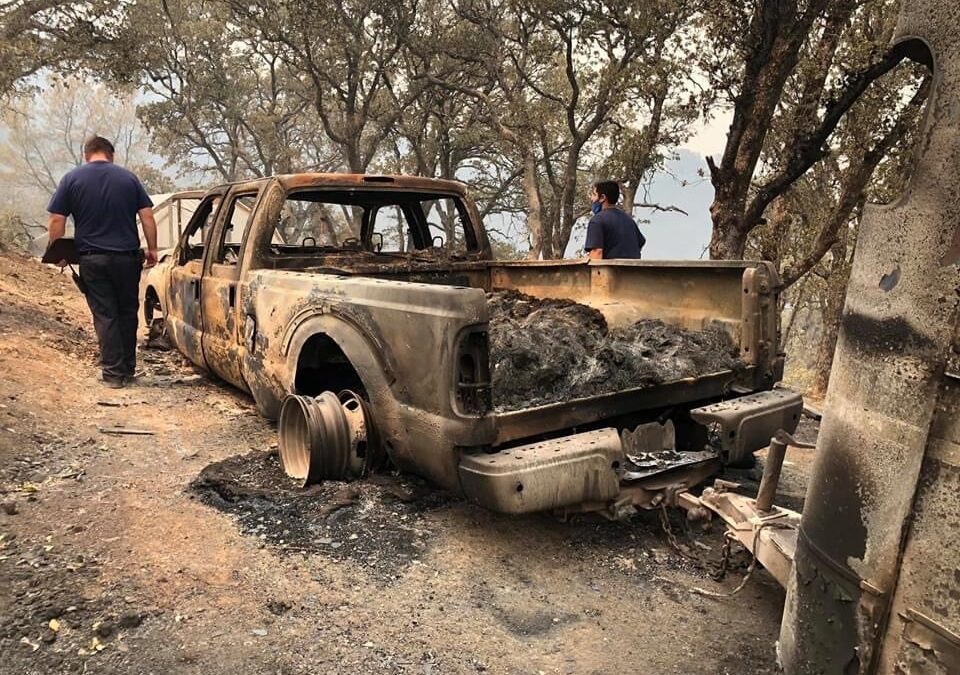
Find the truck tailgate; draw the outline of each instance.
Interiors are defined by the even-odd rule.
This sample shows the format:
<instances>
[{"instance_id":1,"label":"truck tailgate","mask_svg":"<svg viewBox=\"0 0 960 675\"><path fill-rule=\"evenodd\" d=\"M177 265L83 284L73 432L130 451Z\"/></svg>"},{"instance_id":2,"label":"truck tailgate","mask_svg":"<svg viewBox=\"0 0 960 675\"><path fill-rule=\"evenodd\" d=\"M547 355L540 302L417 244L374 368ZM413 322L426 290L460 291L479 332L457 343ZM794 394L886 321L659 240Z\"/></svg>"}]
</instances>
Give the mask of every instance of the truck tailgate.
<instances>
[{"instance_id":1,"label":"truck tailgate","mask_svg":"<svg viewBox=\"0 0 960 675\"><path fill-rule=\"evenodd\" d=\"M738 377L733 371L724 371L690 379L680 380L656 386L631 389L607 394L496 414L497 445L520 439L573 428L626 414L649 410L662 410L668 406L707 400L723 396ZM750 371L753 367L746 367L746 373Z\"/></svg>"}]
</instances>

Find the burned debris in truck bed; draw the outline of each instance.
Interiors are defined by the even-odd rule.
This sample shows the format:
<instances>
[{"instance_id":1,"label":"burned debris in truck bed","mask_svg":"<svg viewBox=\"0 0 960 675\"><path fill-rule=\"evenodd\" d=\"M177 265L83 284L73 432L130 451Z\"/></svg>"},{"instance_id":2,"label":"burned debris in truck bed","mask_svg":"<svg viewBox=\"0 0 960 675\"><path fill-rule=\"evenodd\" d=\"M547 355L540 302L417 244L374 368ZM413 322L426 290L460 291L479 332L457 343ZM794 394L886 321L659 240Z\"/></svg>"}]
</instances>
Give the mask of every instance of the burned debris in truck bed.
<instances>
[{"instance_id":1,"label":"burned debris in truck bed","mask_svg":"<svg viewBox=\"0 0 960 675\"><path fill-rule=\"evenodd\" d=\"M514 291L488 293L490 354L494 406L497 410L506 411L603 394L738 368L741 364L738 348L728 333L720 326L709 326L701 331L688 330L653 319L640 320L628 327L609 328L601 311L570 300L536 298Z\"/></svg>"}]
</instances>

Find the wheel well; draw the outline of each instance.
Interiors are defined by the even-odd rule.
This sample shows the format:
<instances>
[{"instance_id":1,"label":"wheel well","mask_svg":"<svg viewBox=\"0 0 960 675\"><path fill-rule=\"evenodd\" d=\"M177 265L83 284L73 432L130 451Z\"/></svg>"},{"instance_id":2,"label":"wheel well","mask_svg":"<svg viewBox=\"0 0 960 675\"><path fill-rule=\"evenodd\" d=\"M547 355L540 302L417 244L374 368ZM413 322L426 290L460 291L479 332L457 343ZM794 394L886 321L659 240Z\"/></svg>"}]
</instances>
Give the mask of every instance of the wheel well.
<instances>
[{"instance_id":1,"label":"wheel well","mask_svg":"<svg viewBox=\"0 0 960 675\"><path fill-rule=\"evenodd\" d=\"M153 286L148 286L145 291L144 295L143 312L144 323L149 329L155 318L161 318L156 315L157 310L162 310L160 299L158 294Z\"/></svg>"},{"instance_id":2,"label":"wheel well","mask_svg":"<svg viewBox=\"0 0 960 675\"><path fill-rule=\"evenodd\" d=\"M310 337L304 344L298 356L294 385L296 393L302 395L315 396L325 391L338 392L348 388L366 399L366 393L362 380L350 361L338 344L326 334L319 333Z\"/></svg>"}]
</instances>

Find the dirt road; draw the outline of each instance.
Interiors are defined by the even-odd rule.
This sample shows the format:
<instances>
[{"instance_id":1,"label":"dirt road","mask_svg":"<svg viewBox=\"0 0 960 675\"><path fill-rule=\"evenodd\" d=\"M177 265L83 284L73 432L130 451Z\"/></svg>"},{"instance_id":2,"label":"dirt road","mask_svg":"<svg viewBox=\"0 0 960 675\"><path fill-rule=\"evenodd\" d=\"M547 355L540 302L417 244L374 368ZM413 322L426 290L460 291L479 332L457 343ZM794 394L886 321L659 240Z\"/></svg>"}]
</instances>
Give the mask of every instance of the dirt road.
<instances>
[{"instance_id":1,"label":"dirt road","mask_svg":"<svg viewBox=\"0 0 960 675\"><path fill-rule=\"evenodd\" d=\"M356 485L329 484L299 492L284 481L277 468L274 429L256 415L247 397L198 375L173 352L142 351L143 382L118 392L98 384L92 331L85 306L68 277L23 258L0 253L0 661L0 673L548 673L771 673L784 592L763 572L735 600L713 600L690 592L695 587L729 591L739 582L742 568L716 584L703 563L719 556L720 533L687 533L679 516L671 525L693 561L672 549L654 512L618 524L589 519L564 524L548 516L513 518L494 515L406 478L385 475ZM114 434L117 427L151 432L147 435Z\"/></svg>"}]
</instances>

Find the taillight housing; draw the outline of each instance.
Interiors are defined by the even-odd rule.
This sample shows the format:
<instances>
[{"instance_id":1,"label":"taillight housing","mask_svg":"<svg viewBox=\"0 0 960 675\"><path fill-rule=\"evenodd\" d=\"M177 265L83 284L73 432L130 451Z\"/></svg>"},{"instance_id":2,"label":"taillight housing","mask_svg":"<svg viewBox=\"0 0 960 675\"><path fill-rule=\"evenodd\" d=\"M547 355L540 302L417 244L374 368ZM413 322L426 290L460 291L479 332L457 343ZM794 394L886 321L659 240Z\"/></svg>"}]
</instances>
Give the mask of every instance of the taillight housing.
<instances>
[{"instance_id":1,"label":"taillight housing","mask_svg":"<svg viewBox=\"0 0 960 675\"><path fill-rule=\"evenodd\" d=\"M462 334L457 350L455 394L457 409L464 414L481 415L488 413L492 407L492 396L489 367L488 335L486 329L475 329Z\"/></svg>"}]
</instances>

